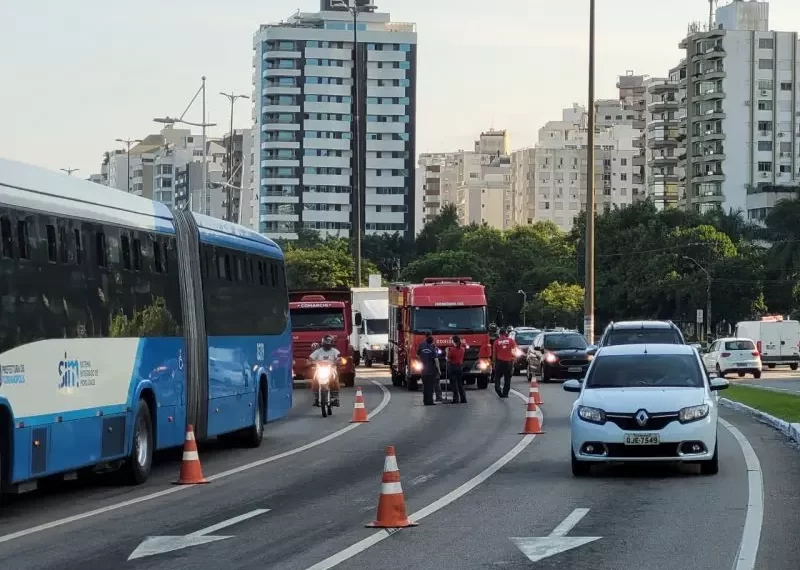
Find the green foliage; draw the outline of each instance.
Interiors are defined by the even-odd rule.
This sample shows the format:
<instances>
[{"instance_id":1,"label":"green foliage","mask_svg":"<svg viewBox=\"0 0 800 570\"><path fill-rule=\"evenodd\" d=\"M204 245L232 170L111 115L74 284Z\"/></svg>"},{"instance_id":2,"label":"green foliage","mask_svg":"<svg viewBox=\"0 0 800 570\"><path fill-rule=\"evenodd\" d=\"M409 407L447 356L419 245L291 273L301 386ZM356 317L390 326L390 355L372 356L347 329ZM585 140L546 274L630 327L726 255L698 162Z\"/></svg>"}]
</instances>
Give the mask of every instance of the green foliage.
<instances>
[{"instance_id":1,"label":"green foliage","mask_svg":"<svg viewBox=\"0 0 800 570\"><path fill-rule=\"evenodd\" d=\"M527 317L533 321L542 325L553 326L566 326L580 329L579 324L582 320L584 305L584 288L574 284L565 284L555 281L546 287L530 302L524 308Z\"/></svg>"},{"instance_id":2,"label":"green foliage","mask_svg":"<svg viewBox=\"0 0 800 570\"><path fill-rule=\"evenodd\" d=\"M179 327L167 307L165 300L161 297L156 297L150 305L141 310L136 310L131 318L121 312L112 317L110 325L110 336L114 338L124 338L170 336L178 335Z\"/></svg>"},{"instance_id":3,"label":"green foliage","mask_svg":"<svg viewBox=\"0 0 800 570\"><path fill-rule=\"evenodd\" d=\"M757 317L767 313L800 314L800 197L779 202L761 226L744 219L741 212L715 212L704 214L674 209L659 212L649 200L612 210L595 217L595 315L598 329L611 320L646 318L671 319L682 324L690 335L697 309L705 309L709 280L711 285L712 324L722 332L740 320ZM364 275L379 270L386 281L403 280L418 282L429 276L470 277L486 285L489 302L489 319L500 324L519 324L526 294L529 304L524 308L530 323L575 326L581 323L585 259L585 214L580 214L572 231L566 234L549 221L502 231L483 225L459 226L456 208L450 205L443 208L440 215L425 226L414 240L397 235L363 236ZM321 239L315 232L303 232L298 241L285 246L290 283L292 287L352 286L352 242L338 238Z\"/></svg>"}]
</instances>

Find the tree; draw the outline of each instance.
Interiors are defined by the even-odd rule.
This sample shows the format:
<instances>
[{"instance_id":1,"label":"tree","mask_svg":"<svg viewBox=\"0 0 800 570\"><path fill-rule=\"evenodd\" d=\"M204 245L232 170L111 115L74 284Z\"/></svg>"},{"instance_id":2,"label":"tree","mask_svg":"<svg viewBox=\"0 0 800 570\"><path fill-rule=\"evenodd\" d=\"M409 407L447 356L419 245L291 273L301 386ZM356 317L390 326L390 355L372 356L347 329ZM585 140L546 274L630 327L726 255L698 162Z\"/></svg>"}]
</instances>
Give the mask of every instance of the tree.
<instances>
[{"instance_id":1,"label":"tree","mask_svg":"<svg viewBox=\"0 0 800 570\"><path fill-rule=\"evenodd\" d=\"M582 317L584 305L584 288L574 284L566 284L555 281L547 286L531 301L525 306L526 316L541 326L561 326L578 327Z\"/></svg>"},{"instance_id":2,"label":"tree","mask_svg":"<svg viewBox=\"0 0 800 570\"><path fill-rule=\"evenodd\" d=\"M312 249L290 249L285 252L287 277L287 281L290 289L306 289L348 287L353 286L353 278L355 269L354 261L347 248L346 240L343 248L339 243L323 246ZM374 263L367 261L362 264L362 280L366 281L370 273L379 273Z\"/></svg>"}]
</instances>

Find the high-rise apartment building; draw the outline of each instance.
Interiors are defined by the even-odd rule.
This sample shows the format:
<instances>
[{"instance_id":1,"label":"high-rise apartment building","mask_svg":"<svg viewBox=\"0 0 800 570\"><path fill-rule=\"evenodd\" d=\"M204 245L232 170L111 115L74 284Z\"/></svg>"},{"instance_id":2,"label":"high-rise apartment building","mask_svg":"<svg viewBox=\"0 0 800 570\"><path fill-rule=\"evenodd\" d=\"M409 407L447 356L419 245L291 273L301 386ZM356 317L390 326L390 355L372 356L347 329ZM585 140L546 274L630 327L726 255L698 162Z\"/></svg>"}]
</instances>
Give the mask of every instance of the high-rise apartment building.
<instances>
[{"instance_id":1,"label":"high-rise apartment building","mask_svg":"<svg viewBox=\"0 0 800 570\"><path fill-rule=\"evenodd\" d=\"M416 25L391 21L389 14L377 12L374 5L358 0L357 45L354 50L353 17L349 10L333 0L321 0L319 13L296 13L282 23L261 26L254 36L254 58L255 182L259 195L259 231L272 237L294 239L300 229L312 229L328 235L349 236L356 222L354 206L360 202L364 234L414 232L415 205ZM360 200L355 199L356 180L360 180Z\"/></svg>"},{"instance_id":2,"label":"high-rise apartment building","mask_svg":"<svg viewBox=\"0 0 800 570\"><path fill-rule=\"evenodd\" d=\"M226 153L223 160L223 184L226 195L225 206L226 204L225 218L236 223L243 223L248 226L245 220L249 221L251 205L250 197L253 172L251 161L253 157L252 144L252 129L234 129L233 133L226 133L220 142ZM227 196L230 196L230 207L227 206Z\"/></svg>"},{"instance_id":3,"label":"high-rise apartment building","mask_svg":"<svg viewBox=\"0 0 800 570\"><path fill-rule=\"evenodd\" d=\"M563 230L568 231L581 211L585 210L588 172L586 111L584 107L575 104L570 108L562 110L562 120L549 122L539 130L538 144L534 147L512 153L512 185L514 196L516 224L529 224L541 221L551 221ZM598 108L612 110L610 119L605 119L608 113L603 114L601 120L608 122L603 126L597 125L594 142L595 148L595 190L597 210L631 204L643 191L642 184L634 178L639 169L634 164L634 158L641 155L636 143L641 139L642 129L632 127L634 119L624 119L619 102L608 101L602 103ZM623 116L619 124L615 123L618 110Z\"/></svg>"},{"instance_id":4,"label":"high-rise apartment building","mask_svg":"<svg viewBox=\"0 0 800 570\"><path fill-rule=\"evenodd\" d=\"M742 211L751 219L760 221L778 200L791 195L800 180L800 119L798 33L769 31L767 2L735 0L717 9L715 21L705 25L693 24L680 46L686 53L686 158L681 164L685 170L685 191L680 197L680 205L701 212L721 208L725 211Z\"/></svg>"},{"instance_id":5,"label":"high-rise apartment building","mask_svg":"<svg viewBox=\"0 0 800 570\"><path fill-rule=\"evenodd\" d=\"M671 73L670 78L652 78L647 80L646 180L646 194L654 203L658 210L675 207L680 195L679 186L684 173L678 161L685 159L682 141L682 126L681 121L685 121L685 113L682 101L686 98L682 93L679 78Z\"/></svg>"},{"instance_id":6,"label":"high-rise apartment building","mask_svg":"<svg viewBox=\"0 0 800 570\"><path fill-rule=\"evenodd\" d=\"M622 124L630 126L637 131L637 136L632 143L637 152L633 158L633 182L635 183L633 200L644 199L645 195L642 191L647 183L646 176L646 138L647 116L647 93L646 82L648 78L646 75L637 75L630 69L624 76L619 76L617 86L619 93L619 98L625 117L624 121L616 121L615 124Z\"/></svg>"}]
</instances>

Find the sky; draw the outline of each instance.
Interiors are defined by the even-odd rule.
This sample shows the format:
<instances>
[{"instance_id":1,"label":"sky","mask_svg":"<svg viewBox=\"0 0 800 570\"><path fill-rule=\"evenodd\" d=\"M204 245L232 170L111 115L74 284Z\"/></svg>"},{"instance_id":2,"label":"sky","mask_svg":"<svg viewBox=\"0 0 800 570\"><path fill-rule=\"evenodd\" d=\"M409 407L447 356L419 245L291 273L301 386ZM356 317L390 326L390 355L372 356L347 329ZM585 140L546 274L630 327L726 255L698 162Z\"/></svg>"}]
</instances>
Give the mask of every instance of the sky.
<instances>
[{"instance_id":1,"label":"sky","mask_svg":"<svg viewBox=\"0 0 800 570\"><path fill-rule=\"evenodd\" d=\"M319 0L139 0L135 2L110 2L106 0L0 0L0 156L50 168L79 168L76 177L98 172L104 151L121 148L116 138L142 138L159 130L152 117L181 115L206 75L208 120L220 125L209 129L209 136L219 136L228 129L230 107L220 91L252 94L252 37L260 24L281 21L296 11L317 11ZM417 152L447 151L470 147L483 129L508 129L513 149L534 145L539 128L547 121L560 119L562 108L587 101L588 0L373 0L382 12L391 12L393 20L418 23ZM708 3L704 0L597 0L596 97L614 99L616 78L629 70L656 77L663 76L682 58L678 45L691 21L707 21ZM782 31L800 30L800 1L774 0L770 2L770 28ZM235 128L251 127L252 102L237 102L234 122ZM199 123L202 118L199 98L185 118Z\"/></svg>"}]
</instances>

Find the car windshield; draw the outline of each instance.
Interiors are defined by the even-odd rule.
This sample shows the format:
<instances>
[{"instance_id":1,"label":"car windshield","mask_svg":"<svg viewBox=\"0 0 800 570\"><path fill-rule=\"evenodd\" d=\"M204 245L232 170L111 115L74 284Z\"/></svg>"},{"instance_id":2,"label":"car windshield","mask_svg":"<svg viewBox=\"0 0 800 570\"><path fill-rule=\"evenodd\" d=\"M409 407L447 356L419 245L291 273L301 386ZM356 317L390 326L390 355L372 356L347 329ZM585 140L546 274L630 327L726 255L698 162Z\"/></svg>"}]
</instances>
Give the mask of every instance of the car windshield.
<instances>
[{"instance_id":1,"label":"car windshield","mask_svg":"<svg viewBox=\"0 0 800 570\"><path fill-rule=\"evenodd\" d=\"M606 346L640 344L683 344L681 338L673 329L667 328L637 328L633 329L618 329L610 331L602 345Z\"/></svg>"},{"instance_id":2,"label":"car windshield","mask_svg":"<svg viewBox=\"0 0 800 570\"><path fill-rule=\"evenodd\" d=\"M344 314L342 309L330 309L320 308L316 309L300 308L298 309L292 309L290 313L292 330L297 331L322 330L343 330L345 326Z\"/></svg>"},{"instance_id":3,"label":"car windshield","mask_svg":"<svg viewBox=\"0 0 800 570\"><path fill-rule=\"evenodd\" d=\"M487 331L486 316L486 311L484 307L471 307L435 308L419 307L414 309L412 329L416 332L428 331L434 334L438 333L479 332Z\"/></svg>"},{"instance_id":4,"label":"car windshield","mask_svg":"<svg viewBox=\"0 0 800 570\"><path fill-rule=\"evenodd\" d=\"M365 320L366 334L374 335L383 334L388 334L388 319L369 319Z\"/></svg>"},{"instance_id":5,"label":"car windshield","mask_svg":"<svg viewBox=\"0 0 800 570\"><path fill-rule=\"evenodd\" d=\"M695 356L684 354L644 354L603 356L601 352L595 359L585 383L586 388L620 388L651 387L655 388L678 387L700 388L704 386L704 377Z\"/></svg>"},{"instance_id":6,"label":"car windshield","mask_svg":"<svg viewBox=\"0 0 800 570\"><path fill-rule=\"evenodd\" d=\"M732 341L725 341L725 350L729 351L733 350L752 351L756 349L752 341L748 340L736 340Z\"/></svg>"},{"instance_id":7,"label":"car windshield","mask_svg":"<svg viewBox=\"0 0 800 570\"><path fill-rule=\"evenodd\" d=\"M567 334L558 334L546 335L544 341L543 345L545 349L552 350L577 349L583 349L587 348L588 344L583 336L577 333Z\"/></svg>"},{"instance_id":8,"label":"car windshield","mask_svg":"<svg viewBox=\"0 0 800 570\"><path fill-rule=\"evenodd\" d=\"M539 333L539 331L526 331L522 332L517 332L514 337L515 342L520 345L530 345Z\"/></svg>"}]
</instances>

